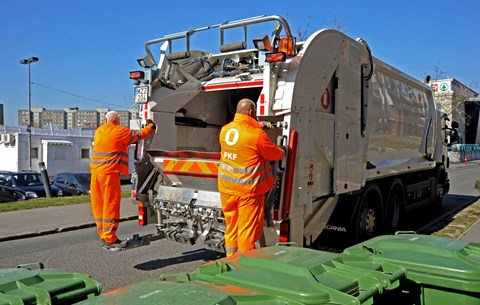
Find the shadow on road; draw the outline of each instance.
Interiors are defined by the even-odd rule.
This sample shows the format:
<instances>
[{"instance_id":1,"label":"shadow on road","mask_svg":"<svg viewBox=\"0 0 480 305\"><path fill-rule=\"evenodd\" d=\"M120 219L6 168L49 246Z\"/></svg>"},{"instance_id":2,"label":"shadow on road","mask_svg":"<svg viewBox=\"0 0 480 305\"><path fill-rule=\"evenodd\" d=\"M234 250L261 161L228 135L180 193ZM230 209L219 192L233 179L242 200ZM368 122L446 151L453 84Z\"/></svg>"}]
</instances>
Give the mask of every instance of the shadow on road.
<instances>
[{"instance_id":1,"label":"shadow on road","mask_svg":"<svg viewBox=\"0 0 480 305\"><path fill-rule=\"evenodd\" d=\"M163 268L168 266L201 260L206 261L216 260L225 256L225 254L223 253L207 249L199 249L192 251L184 252L179 256L166 259L159 259L153 260L139 264L135 265L134 268L140 270L145 271L149 271Z\"/></svg>"}]
</instances>

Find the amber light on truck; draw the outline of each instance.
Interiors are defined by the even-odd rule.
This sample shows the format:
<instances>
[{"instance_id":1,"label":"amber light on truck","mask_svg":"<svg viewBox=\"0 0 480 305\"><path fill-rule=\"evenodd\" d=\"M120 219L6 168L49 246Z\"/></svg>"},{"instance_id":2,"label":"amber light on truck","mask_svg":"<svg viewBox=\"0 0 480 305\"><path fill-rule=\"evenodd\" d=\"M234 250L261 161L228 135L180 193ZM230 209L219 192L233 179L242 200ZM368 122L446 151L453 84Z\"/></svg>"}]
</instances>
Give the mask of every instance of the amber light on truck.
<instances>
[{"instance_id":1,"label":"amber light on truck","mask_svg":"<svg viewBox=\"0 0 480 305\"><path fill-rule=\"evenodd\" d=\"M143 226L144 226L147 224L145 218L146 220L147 214L147 209L144 205L142 201L139 201L137 202L138 206L138 225Z\"/></svg>"},{"instance_id":2,"label":"amber light on truck","mask_svg":"<svg viewBox=\"0 0 480 305\"><path fill-rule=\"evenodd\" d=\"M144 77L144 72L140 71L131 71L130 74L130 79L136 80L141 79L145 78Z\"/></svg>"},{"instance_id":3,"label":"amber light on truck","mask_svg":"<svg viewBox=\"0 0 480 305\"><path fill-rule=\"evenodd\" d=\"M278 52L284 52L285 54L289 56L293 56L294 54L294 39L292 38L281 38L279 41L278 48Z\"/></svg>"}]
</instances>

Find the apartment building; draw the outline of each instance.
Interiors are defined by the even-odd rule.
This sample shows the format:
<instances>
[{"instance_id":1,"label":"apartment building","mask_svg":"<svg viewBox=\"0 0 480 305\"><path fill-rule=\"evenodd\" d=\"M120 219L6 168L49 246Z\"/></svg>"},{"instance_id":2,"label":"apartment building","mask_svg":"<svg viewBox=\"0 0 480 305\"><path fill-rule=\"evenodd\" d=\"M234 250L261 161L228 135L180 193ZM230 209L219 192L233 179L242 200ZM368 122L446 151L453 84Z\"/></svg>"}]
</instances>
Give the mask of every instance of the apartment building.
<instances>
[{"instance_id":1,"label":"apartment building","mask_svg":"<svg viewBox=\"0 0 480 305\"><path fill-rule=\"evenodd\" d=\"M95 129L102 124L106 113L112 109L106 107L98 108L94 110L83 110L76 107L69 107L62 110L48 110L42 107L32 107L30 114L32 127L51 129L70 129L74 128L89 129ZM115 110L119 113L121 120L120 124L126 127L130 127L130 120L139 119L138 109L134 108L129 108L131 109L121 111ZM28 125L28 110L24 109L20 109L18 112L18 125Z\"/></svg>"}]
</instances>

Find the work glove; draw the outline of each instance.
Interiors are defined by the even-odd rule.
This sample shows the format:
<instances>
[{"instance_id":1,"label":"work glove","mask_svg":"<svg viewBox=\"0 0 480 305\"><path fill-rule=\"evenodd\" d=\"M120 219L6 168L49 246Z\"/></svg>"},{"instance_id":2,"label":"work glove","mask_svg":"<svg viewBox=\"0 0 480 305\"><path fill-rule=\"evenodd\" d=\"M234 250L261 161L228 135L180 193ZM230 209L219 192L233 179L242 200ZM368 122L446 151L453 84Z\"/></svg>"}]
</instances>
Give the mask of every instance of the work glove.
<instances>
[{"instance_id":1,"label":"work glove","mask_svg":"<svg viewBox=\"0 0 480 305\"><path fill-rule=\"evenodd\" d=\"M156 129L156 126L154 122L152 121L154 120L148 119L146 121L147 125L153 124L152 125L152 129Z\"/></svg>"},{"instance_id":2,"label":"work glove","mask_svg":"<svg viewBox=\"0 0 480 305\"><path fill-rule=\"evenodd\" d=\"M275 127L271 122L267 121L260 121L259 123L261 124L263 129L274 129Z\"/></svg>"}]
</instances>

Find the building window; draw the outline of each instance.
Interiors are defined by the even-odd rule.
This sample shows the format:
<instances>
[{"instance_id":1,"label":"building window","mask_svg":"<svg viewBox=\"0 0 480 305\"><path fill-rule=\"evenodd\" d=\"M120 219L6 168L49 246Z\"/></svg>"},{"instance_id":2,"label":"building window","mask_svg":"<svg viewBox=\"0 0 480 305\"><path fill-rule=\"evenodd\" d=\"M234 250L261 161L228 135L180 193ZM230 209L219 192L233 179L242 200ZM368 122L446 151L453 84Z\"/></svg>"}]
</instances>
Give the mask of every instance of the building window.
<instances>
[{"instance_id":1,"label":"building window","mask_svg":"<svg viewBox=\"0 0 480 305\"><path fill-rule=\"evenodd\" d=\"M39 157L39 153L38 155L39 150L38 147L34 147L36 148L31 148L31 156L32 160L33 158L38 159Z\"/></svg>"},{"instance_id":2,"label":"building window","mask_svg":"<svg viewBox=\"0 0 480 305\"><path fill-rule=\"evenodd\" d=\"M90 157L90 149L88 149L82 148L81 151L81 158L84 159L89 159Z\"/></svg>"}]
</instances>

